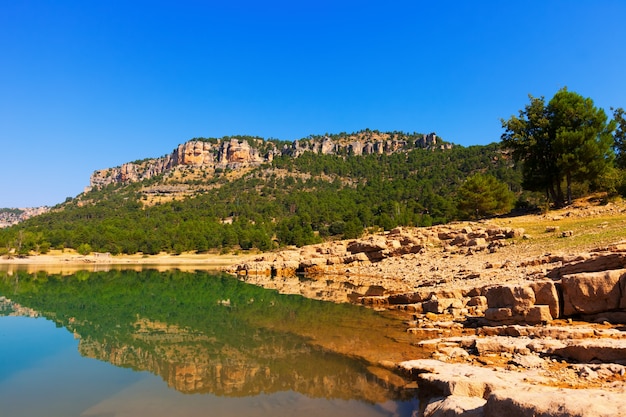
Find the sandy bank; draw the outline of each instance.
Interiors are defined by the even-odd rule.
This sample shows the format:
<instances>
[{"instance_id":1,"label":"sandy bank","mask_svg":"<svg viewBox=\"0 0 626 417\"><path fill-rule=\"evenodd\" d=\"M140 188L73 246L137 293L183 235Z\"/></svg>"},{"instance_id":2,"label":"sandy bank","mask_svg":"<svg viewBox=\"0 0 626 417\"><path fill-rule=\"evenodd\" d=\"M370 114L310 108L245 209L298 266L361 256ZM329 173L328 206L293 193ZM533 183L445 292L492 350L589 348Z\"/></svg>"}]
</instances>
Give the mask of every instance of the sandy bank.
<instances>
[{"instance_id":1,"label":"sandy bank","mask_svg":"<svg viewBox=\"0 0 626 417\"><path fill-rule=\"evenodd\" d=\"M48 254L23 257L0 257L0 270L9 271L15 271L19 270L29 272L46 271L52 273L71 273L79 270L102 271L113 269L135 269L139 270L149 268L163 271L171 269L176 269L184 271L206 270L217 271L237 263L245 261L254 255L246 254L188 254L174 255L170 254L148 255L121 255L97 254L81 255L73 251L52 251Z\"/></svg>"}]
</instances>

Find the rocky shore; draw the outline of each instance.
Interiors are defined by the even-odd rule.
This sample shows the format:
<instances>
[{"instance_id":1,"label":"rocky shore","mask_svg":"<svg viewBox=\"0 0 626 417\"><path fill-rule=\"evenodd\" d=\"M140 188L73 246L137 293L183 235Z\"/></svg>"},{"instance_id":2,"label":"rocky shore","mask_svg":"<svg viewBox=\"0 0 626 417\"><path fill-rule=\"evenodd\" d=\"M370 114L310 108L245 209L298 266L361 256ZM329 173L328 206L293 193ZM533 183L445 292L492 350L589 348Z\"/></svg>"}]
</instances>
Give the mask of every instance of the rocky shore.
<instances>
[{"instance_id":1,"label":"rocky shore","mask_svg":"<svg viewBox=\"0 0 626 417\"><path fill-rule=\"evenodd\" d=\"M447 416L626 416L626 245L619 240L596 247L561 244L563 250L546 252L553 247L545 242L561 243L584 230L561 230L559 212L535 218L549 239L532 237L522 228L503 225L504 221L465 223L427 228L402 228L353 240L333 242L262 255L229 268L230 272L249 282L289 293L299 293L308 297L360 303L370 307L395 310L406 315L406 330L413 338L413 343L423 348L424 357L395 364L396 369L417 381L424 396L416 416L438 417ZM564 216L578 216L585 225L598 219L593 230L607 227L599 216L611 210L618 219L609 238L622 236L624 207L605 206L600 208L569 211ZM589 246L602 240L595 237L585 243Z\"/></svg>"}]
</instances>

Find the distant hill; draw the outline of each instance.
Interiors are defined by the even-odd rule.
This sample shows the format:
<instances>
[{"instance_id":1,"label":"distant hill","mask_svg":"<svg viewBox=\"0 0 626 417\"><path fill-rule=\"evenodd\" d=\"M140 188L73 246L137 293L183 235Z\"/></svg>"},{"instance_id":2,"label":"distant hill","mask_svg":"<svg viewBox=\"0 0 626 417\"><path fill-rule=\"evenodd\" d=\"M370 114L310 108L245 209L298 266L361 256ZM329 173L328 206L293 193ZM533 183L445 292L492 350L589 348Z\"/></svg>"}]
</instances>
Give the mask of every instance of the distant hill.
<instances>
[{"instance_id":1,"label":"distant hill","mask_svg":"<svg viewBox=\"0 0 626 417\"><path fill-rule=\"evenodd\" d=\"M233 136L221 138L196 138L180 145L169 154L159 158L152 158L126 163L120 166L96 171L92 174L87 191L111 184L138 182L162 175L173 177L183 174L193 174L194 168L201 168L204 177L228 170L242 170L273 162L274 158L285 157L297 158L306 153L318 155L358 156L369 155L386 155L409 152L414 149L451 149L453 145L440 140L435 133L425 134L408 134L400 132L383 133L376 131L366 130L350 134L314 136L291 142L272 140L248 136ZM168 188L165 193L175 193L177 188Z\"/></svg>"},{"instance_id":2,"label":"distant hill","mask_svg":"<svg viewBox=\"0 0 626 417\"><path fill-rule=\"evenodd\" d=\"M3 228L15 225L31 217L45 213L49 211L49 207L45 206L30 208L0 208L0 228Z\"/></svg>"},{"instance_id":3,"label":"distant hill","mask_svg":"<svg viewBox=\"0 0 626 417\"><path fill-rule=\"evenodd\" d=\"M262 250L288 245L304 245L327 239L356 237L366 228L390 229L399 225L424 226L458 219L456 192L467 177L475 173L489 173L505 183L516 193L521 193L520 176L507 154L500 149L498 144L464 147L443 141L434 134L365 131L314 136L291 142L245 136L217 138L196 138L178 146L168 155L131 162L115 167L95 171L85 192L43 214L0 233L0 248L16 248L18 239L20 251L69 247L85 251L120 253L147 253L247 249L256 248Z\"/></svg>"}]
</instances>

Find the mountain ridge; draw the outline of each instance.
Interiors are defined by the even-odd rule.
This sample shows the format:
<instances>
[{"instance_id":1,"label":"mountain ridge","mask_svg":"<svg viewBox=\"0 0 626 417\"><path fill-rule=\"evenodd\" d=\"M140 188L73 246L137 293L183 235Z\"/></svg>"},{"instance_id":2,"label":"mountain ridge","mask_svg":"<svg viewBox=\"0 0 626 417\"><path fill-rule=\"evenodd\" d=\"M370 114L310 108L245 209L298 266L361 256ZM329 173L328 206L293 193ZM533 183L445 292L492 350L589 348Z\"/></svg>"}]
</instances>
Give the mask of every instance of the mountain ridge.
<instances>
[{"instance_id":1,"label":"mountain ridge","mask_svg":"<svg viewBox=\"0 0 626 417\"><path fill-rule=\"evenodd\" d=\"M138 182L158 176L179 168L192 167L201 167L215 172L219 170L236 170L272 162L275 157L286 156L297 158L307 152L326 155L358 156L376 154L390 154L419 148L424 149L450 149L455 145L442 141L434 132L427 134L392 132L383 132L367 130L349 134L314 136L290 142L247 136L226 136L222 138L195 138L179 145L170 153L160 157L125 163L119 166L94 171L90 178L90 185L84 190L87 192L95 188L100 188L110 184Z\"/></svg>"}]
</instances>

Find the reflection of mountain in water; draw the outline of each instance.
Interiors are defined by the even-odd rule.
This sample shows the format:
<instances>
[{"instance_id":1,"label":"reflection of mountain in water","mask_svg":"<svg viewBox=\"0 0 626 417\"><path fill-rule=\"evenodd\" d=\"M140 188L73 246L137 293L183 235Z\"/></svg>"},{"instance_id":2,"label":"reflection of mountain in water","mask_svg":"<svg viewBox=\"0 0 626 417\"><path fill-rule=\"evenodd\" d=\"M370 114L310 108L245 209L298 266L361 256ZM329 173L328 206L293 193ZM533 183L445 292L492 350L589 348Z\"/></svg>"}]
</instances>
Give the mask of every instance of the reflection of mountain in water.
<instances>
[{"instance_id":1,"label":"reflection of mountain in water","mask_svg":"<svg viewBox=\"0 0 626 417\"><path fill-rule=\"evenodd\" d=\"M114 365L149 371L159 375L173 388L186 393L205 392L229 396L240 396L291 390L313 397L356 399L379 402L399 396L401 380L380 368L373 374L365 359L372 350L383 350L390 339L376 330L390 327L388 320L360 307L320 302L295 296L286 296L241 282L231 277L203 273L114 271L105 273L79 273L70 277L20 274L18 286L16 277L0 276L0 292L15 301L30 307L74 332L81 338L79 348L81 354L110 362Z\"/></svg>"}]
</instances>

